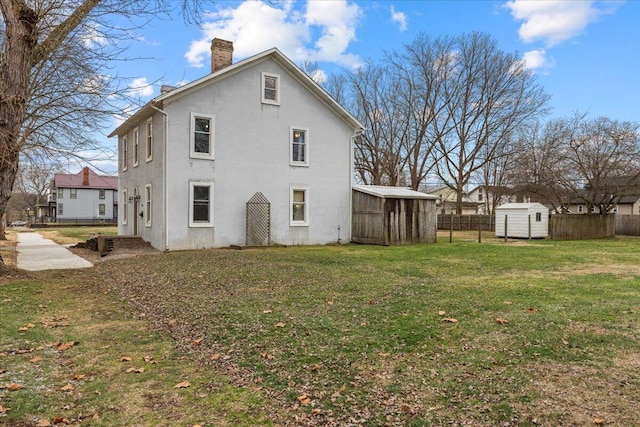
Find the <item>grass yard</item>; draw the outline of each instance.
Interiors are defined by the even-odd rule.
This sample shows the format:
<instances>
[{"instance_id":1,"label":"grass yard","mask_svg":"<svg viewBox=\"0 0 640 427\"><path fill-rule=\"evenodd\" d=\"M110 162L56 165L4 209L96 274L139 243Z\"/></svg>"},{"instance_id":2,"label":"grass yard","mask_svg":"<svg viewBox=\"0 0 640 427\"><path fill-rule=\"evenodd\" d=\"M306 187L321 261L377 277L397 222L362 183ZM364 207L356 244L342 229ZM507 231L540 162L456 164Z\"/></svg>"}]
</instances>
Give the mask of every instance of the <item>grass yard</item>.
<instances>
[{"instance_id":1,"label":"grass yard","mask_svg":"<svg viewBox=\"0 0 640 427\"><path fill-rule=\"evenodd\" d=\"M85 272L46 273L3 279L0 288L0 387L20 382L25 388L12 392L0 388L0 406L12 409L0 415L5 425L33 425L41 417L67 417L82 425L283 425L300 426L581 425L640 426L640 240L628 238L574 242L534 241L502 241L484 238L482 245L463 238L433 244L402 247L342 246L281 248L264 250L203 250L108 260ZM69 315L68 326L51 329L41 320ZM69 350L60 351L48 342L79 342ZM182 381L190 381L189 389L173 389ZM68 381L76 388L69 392L59 391ZM125 369L142 367L145 372L127 374ZM44 362L29 363L34 354L42 355ZM132 362L120 362L122 355L132 355ZM73 381L75 372L87 376Z\"/></svg>"}]
</instances>

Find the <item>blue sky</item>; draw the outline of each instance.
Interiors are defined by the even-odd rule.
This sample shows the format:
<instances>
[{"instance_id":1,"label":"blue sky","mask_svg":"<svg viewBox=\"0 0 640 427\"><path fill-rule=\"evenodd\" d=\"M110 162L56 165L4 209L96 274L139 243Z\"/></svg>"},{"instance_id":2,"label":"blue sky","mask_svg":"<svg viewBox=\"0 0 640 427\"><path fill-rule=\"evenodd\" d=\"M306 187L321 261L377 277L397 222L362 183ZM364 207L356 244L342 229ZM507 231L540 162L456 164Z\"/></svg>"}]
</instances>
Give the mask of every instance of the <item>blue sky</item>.
<instances>
[{"instance_id":1,"label":"blue sky","mask_svg":"<svg viewBox=\"0 0 640 427\"><path fill-rule=\"evenodd\" d=\"M179 85L208 74L210 60L209 51L211 39L217 37L234 41L234 62L275 46L299 65L305 59L317 61L323 73L330 74L344 68L353 69L368 59L377 60L385 51L400 50L421 32L431 35L457 35L474 31L486 32L494 37L503 51L519 53L536 75L539 82L551 96L552 117L566 116L578 111L619 120L640 121L640 1L537 0L471 1L357 1L323 0L301 1L223 1L211 3L200 27L186 23L177 15L174 20L157 19L137 31L127 56L153 58L117 64L116 71L129 79L130 90L138 94L143 102L158 95L161 84ZM115 141L104 141L111 146ZM100 167L110 169L106 163Z\"/></svg>"}]
</instances>

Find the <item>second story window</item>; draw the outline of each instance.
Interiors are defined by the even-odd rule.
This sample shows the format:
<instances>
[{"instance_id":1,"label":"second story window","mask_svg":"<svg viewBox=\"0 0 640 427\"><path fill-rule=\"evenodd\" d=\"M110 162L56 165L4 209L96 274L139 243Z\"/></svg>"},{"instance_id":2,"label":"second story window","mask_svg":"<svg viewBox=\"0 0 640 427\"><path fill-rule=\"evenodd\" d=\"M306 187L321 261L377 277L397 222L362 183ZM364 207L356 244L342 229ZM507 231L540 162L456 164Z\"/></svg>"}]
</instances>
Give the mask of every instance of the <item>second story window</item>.
<instances>
[{"instance_id":1,"label":"second story window","mask_svg":"<svg viewBox=\"0 0 640 427\"><path fill-rule=\"evenodd\" d=\"M146 160L147 162L152 160L153 142L153 124L151 118L150 120L146 122Z\"/></svg>"},{"instance_id":2,"label":"second story window","mask_svg":"<svg viewBox=\"0 0 640 427\"><path fill-rule=\"evenodd\" d=\"M191 139L190 156L194 158L213 159L214 157L214 116L197 113L191 113Z\"/></svg>"},{"instance_id":3,"label":"second story window","mask_svg":"<svg viewBox=\"0 0 640 427\"><path fill-rule=\"evenodd\" d=\"M279 75L268 73L262 72L262 103L276 105L280 105L280 79Z\"/></svg>"},{"instance_id":4,"label":"second story window","mask_svg":"<svg viewBox=\"0 0 640 427\"><path fill-rule=\"evenodd\" d=\"M71 188L70 191L70 198L73 199L77 199L77 189L75 188Z\"/></svg>"},{"instance_id":5,"label":"second story window","mask_svg":"<svg viewBox=\"0 0 640 427\"><path fill-rule=\"evenodd\" d=\"M137 167L139 163L139 130L137 127L134 131L133 155L133 167Z\"/></svg>"},{"instance_id":6,"label":"second story window","mask_svg":"<svg viewBox=\"0 0 640 427\"><path fill-rule=\"evenodd\" d=\"M122 148L121 152L122 156L122 171L126 171L128 167L128 158L127 160L128 154L128 139L126 135L122 138Z\"/></svg>"},{"instance_id":7,"label":"second story window","mask_svg":"<svg viewBox=\"0 0 640 427\"><path fill-rule=\"evenodd\" d=\"M290 163L291 165L304 166L308 165L308 129L291 128L290 134L291 146L291 154Z\"/></svg>"},{"instance_id":8,"label":"second story window","mask_svg":"<svg viewBox=\"0 0 640 427\"><path fill-rule=\"evenodd\" d=\"M58 188L57 191L57 198L59 199L63 199L64 197L64 188Z\"/></svg>"},{"instance_id":9,"label":"second story window","mask_svg":"<svg viewBox=\"0 0 640 427\"><path fill-rule=\"evenodd\" d=\"M99 199L105 199L105 189L99 189Z\"/></svg>"}]
</instances>

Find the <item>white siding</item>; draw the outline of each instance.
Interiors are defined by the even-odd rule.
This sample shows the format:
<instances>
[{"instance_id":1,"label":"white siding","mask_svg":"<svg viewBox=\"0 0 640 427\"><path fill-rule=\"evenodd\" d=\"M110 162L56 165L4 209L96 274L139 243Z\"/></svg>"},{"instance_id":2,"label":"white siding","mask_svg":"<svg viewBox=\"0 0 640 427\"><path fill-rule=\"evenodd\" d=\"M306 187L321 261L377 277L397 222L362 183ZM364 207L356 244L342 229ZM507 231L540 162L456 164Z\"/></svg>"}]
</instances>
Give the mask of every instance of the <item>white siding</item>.
<instances>
[{"instance_id":1,"label":"white siding","mask_svg":"<svg viewBox=\"0 0 640 427\"><path fill-rule=\"evenodd\" d=\"M548 234L548 208L541 204L537 203L511 203L500 206L496 209L495 230L496 237L505 237L505 217L507 217L507 237L520 238L545 238ZM540 221L536 221L536 214L540 214ZM531 224L531 234L529 237L529 224Z\"/></svg>"}]
</instances>

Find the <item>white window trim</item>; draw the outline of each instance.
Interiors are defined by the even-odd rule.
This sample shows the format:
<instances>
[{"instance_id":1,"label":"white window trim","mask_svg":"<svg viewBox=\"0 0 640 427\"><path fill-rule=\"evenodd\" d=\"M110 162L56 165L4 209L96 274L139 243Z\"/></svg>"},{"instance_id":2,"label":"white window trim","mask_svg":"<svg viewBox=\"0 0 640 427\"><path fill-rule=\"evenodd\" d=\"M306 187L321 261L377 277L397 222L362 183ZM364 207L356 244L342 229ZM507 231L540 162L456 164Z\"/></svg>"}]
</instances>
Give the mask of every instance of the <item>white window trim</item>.
<instances>
[{"instance_id":1,"label":"white window trim","mask_svg":"<svg viewBox=\"0 0 640 427\"><path fill-rule=\"evenodd\" d=\"M99 203L98 206L98 217L102 216L106 216L106 203ZM100 207L102 206L104 207L103 212L104 213L100 213Z\"/></svg>"},{"instance_id":2,"label":"white window trim","mask_svg":"<svg viewBox=\"0 0 640 427\"><path fill-rule=\"evenodd\" d=\"M122 207L123 205L122 216L122 225L127 225L128 221L128 204L129 206L128 197L128 192L125 188L123 191L123 200Z\"/></svg>"},{"instance_id":3,"label":"white window trim","mask_svg":"<svg viewBox=\"0 0 640 427\"><path fill-rule=\"evenodd\" d=\"M152 220L151 216L153 208L152 205L153 201L152 192L152 184L145 184L145 202L144 207L145 227L152 227Z\"/></svg>"},{"instance_id":4,"label":"white window trim","mask_svg":"<svg viewBox=\"0 0 640 427\"><path fill-rule=\"evenodd\" d=\"M145 142L146 158L146 162L152 161L153 157L153 122L150 118L146 123L146 138Z\"/></svg>"},{"instance_id":5,"label":"white window trim","mask_svg":"<svg viewBox=\"0 0 640 427\"><path fill-rule=\"evenodd\" d=\"M290 126L289 145L290 166L298 166L309 167L309 146L310 136L308 128ZM295 130L301 131L305 133L304 156L304 162L294 161L293 156L293 145L294 143L293 138L293 134Z\"/></svg>"},{"instance_id":6,"label":"white window trim","mask_svg":"<svg viewBox=\"0 0 640 427\"><path fill-rule=\"evenodd\" d=\"M214 181L189 181L189 228L212 228L214 225ZM210 187L209 196L209 222L194 222L193 219L194 188L196 186L206 186Z\"/></svg>"},{"instance_id":7,"label":"white window trim","mask_svg":"<svg viewBox=\"0 0 640 427\"><path fill-rule=\"evenodd\" d=\"M121 142L122 142L122 171L127 171L128 167L128 162L127 158L128 154L128 139L127 135L124 135Z\"/></svg>"},{"instance_id":8,"label":"white window trim","mask_svg":"<svg viewBox=\"0 0 640 427\"><path fill-rule=\"evenodd\" d=\"M300 185L291 185L290 188L289 211L289 218L291 227L302 227L309 226L309 212L310 214L309 205L309 187ZM294 221L293 217L294 191L304 191L305 195L305 210L304 221Z\"/></svg>"},{"instance_id":9,"label":"white window trim","mask_svg":"<svg viewBox=\"0 0 640 427\"><path fill-rule=\"evenodd\" d=\"M191 112L190 139L190 157L200 159L214 160L215 146L215 116L208 114ZM195 122L196 118L209 119L210 121L210 152L206 154L204 153L199 153L195 152Z\"/></svg>"},{"instance_id":10,"label":"white window trim","mask_svg":"<svg viewBox=\"0 0 640 427\"><path fill-rule=\"evenodd\" d=\"M56 215L64 216L64 208L63 203L59 203L58 202L57 207Z\"/></svg>"},{"instance_id":11,"label":"white window trim","mask_svg":"<svg viewBox=\"0 0 640 427\"><path fill-rule=\"evenodd\" d=\"M280 76L277 74L262 72L261 75L261 102L265 104L280 105L280 101L281 97L280 98L281 89L280 80ZM265 98L265 81L266 77L272 77L276 79L276 99L272 100Z\"/></svg>"},{"instance_id":12,"label":"white window trim","mask_svg":"<svg viewBox=\"0 0 640 427\"><path fill-rule=\"evenodd\" d=\"M133 144L133 167L137 167L139 164L140 151L139 146L139 129L140 128L136 127L133 132L134 143Z\"/></svg>"}]
</instances>

